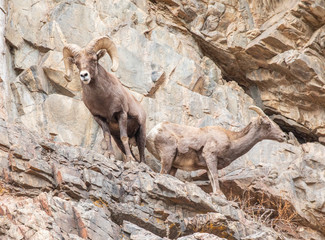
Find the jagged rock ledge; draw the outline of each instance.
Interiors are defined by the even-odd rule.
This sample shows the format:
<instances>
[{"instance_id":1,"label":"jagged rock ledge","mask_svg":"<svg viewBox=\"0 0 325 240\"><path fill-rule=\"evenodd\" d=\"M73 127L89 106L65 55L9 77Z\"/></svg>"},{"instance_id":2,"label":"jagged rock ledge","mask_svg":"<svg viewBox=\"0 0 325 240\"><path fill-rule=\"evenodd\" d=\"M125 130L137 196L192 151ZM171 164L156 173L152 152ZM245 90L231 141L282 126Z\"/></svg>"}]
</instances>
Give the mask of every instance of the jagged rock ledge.
<instances>
[{"instance_id":1,"label":"jagged rock ledge","mask_svg":"<svg viewBox=\"0 0 325 240\"><path fill-rule=\"evenodd\" d=\"M181 181L169 175L161 175L152 171L146 164L132 162L124 163L118 160L108 159L102 155L91 150L62 143L57 143L49 139L44 139L26 129L19 124L6 126L3 121L0 128L1 135L0 142L0 173L1 186L0 199L0 236L10 239L119 239L161 239L165 238L180 239L259 239L277 239L284 235L247 216L239 207L237 203L229 201L222 197L212 196L205 192L194 183Z\"/></svg>"}]
</instances>

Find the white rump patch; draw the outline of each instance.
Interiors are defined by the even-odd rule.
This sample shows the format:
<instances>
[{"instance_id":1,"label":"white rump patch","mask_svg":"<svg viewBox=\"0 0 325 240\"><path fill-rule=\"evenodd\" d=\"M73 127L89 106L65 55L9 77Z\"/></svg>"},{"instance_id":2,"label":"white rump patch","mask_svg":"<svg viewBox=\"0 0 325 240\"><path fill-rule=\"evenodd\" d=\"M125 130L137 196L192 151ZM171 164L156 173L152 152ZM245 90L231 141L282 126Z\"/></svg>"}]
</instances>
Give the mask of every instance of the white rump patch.
<instances>
[{"instance_id":1,"label":"white rump patch","mask_svg":"<svg viewBox=\"0 0 325 240\"><path fill-rule=\"evenodd\" d=\"M147 136L147 138L151 140L152 141L154 140L157 135L158 135L160 130L161 130L162 126L163 123L160 123L158 124L150 130Z\"/></svg>"}]
</instances>

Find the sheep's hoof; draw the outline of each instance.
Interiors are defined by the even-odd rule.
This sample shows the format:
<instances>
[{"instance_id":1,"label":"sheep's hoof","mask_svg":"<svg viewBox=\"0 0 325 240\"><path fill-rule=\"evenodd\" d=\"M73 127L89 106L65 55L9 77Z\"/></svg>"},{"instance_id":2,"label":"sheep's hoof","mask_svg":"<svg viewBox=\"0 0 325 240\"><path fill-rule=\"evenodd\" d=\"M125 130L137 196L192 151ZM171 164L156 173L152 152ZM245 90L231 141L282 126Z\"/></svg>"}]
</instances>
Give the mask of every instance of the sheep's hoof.
<instances>
[{"instance_id":1,"label":"sheep's hoof","mask_svg":"<svg viewBox=\"0 0 325 240\"><path fill-rule=\"evenodd\" d=\"M215 196L219 198L227 199L225 195L221 190L218 190L215 192L210 193L211 196Z\"/></svg>"},{"instance_id":2,"label":"sheep's hoof","mask_svg":"<svg viewBox=\"0 0 325 240\"><path fill-rule=\"evenodd\" d=\"M107 150L108 148L108 144L105 140L104 138L101 143L101 146L102 150Z\"/></svg>"},{"instance_id":3,"label":"sheep's hoof","mask_svg":"<svg viewBox=\"0 0 325 240\"><path fill-rule=\"evenodd\" d=\"M216 190L216 191L209 194L217 196L221 197L225 197L224 193L220 190Z\"/></svg>"},{"instance_id":4,"label":"sheep's hoof","mask_svg":"<svg viewBox=\"0 0 325 240\"><path fill-rule=\"evenodd\" d=\"M109 158L114 160L115 158L115 157L114 153L109 151L105 151L104 154L105 157Z\"/></svg>"},{"instance_id":5,"label":"sheep's hoof","mask_svg":"<svg viewBox=\"0 0 325 240\"><path fill-rule=\"evenodd\" d=\"M211 197L213 203L218 205L220 206L224 206L229 205L229 203L225 195L224 194L220 194L216 195L217 194L212 194Z\"/></svg>"},{"instance_id":6,"label":"sheep's hoof","mask_svg":"<svg viewBox=\"0 0 325 240\"><path fill-rule=\"evenodd\" d=\"M125 164L127 162L134 161L135 161L135 160L132 155L128 155L130 156L126 156L125 159Z\"/></svg>"}]
</instances>

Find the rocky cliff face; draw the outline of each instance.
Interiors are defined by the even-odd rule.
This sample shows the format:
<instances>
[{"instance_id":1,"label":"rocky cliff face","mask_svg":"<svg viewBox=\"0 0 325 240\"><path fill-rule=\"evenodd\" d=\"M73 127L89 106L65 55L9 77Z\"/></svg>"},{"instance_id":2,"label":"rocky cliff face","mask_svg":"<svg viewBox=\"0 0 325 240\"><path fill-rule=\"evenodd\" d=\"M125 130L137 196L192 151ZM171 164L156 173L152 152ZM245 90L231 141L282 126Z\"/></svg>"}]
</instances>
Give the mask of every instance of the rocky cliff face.
<instances>
[{"instance_id":1,"label":"rocky cliff face","mask_svg":"<svg viewBox=\"0 0 325 240\"><path fill-rule=\"evenodd\" d=\"M324 107L323 101L325 73L325 2L321 0L196 1L168 0L116 0L112 1L72 0L60 1L12 0L6 1L0 2L0 93L0 237L6 239L149 239L175 238L186 239L325 239L325 148L322 144L325 138ZM107 34L117 44L121 65L115 76L141 101L148 115L147 129L164 120L194 126L219 125L231 130L239 130L256 115L247 109L252 103L262 107L290 136L288 143L265 141L258 144L248 153L220 172L222 189L228 199L209 195L210 188L205 172L179 173L176 178L155 173L159 168L157 161L147 152L147 164L123 163L120 153L116 150L117 160L108 159L101 155L100 144L102 133L81 101L81 87L77 74L70 83L65 82L62 49L65 43L74 43L84 47L92 38ZM102 65L109 69L110 61L108 56L102 60Z\"/></svg>"}]
</instances>

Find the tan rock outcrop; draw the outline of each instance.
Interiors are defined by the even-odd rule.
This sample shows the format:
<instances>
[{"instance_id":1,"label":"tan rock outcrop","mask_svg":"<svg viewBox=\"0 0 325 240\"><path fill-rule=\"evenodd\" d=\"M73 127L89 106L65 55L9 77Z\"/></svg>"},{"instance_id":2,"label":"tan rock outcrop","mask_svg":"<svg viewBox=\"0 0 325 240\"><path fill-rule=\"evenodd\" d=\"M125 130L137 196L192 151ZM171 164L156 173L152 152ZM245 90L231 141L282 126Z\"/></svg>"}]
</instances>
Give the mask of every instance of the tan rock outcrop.
<instances>
[{"instance_id":1,"label":"tan rock outcrop","mask_svg":"<svg viewBox=\"0 0 325 240\"><path fill-rule=\"evenodd\" d=\"M158 1L161 6L167 4L167 9L166 13L175 17L172 21L182 25L192 34L205 54L215 61L222 70L224 77L238 82L248 88L255 85L258 87L258 94L263 104L269 111L278 113L306 127L313 139L323 136L324 123L322 119L315 117L323 114L324 76L324 41L323 36L325 20L325 5L323 1L265 1L259 0L257 1L225 1L204 3L176 1ZM187 13L194 12L193 18L189 18Z\"/></svg>"},{"instance_id":2,"label":"tan rock outcrop","mask_svg":"<svg viewBox=\"0 0 325 240\"><path fill-rule=\"evenodd\" d=\"M54 142L50 139L43 139L38 135L31 132L21 125L6 125L6 130L11 146L0 148L1 163L0 168L1 173L0 198L0 236L4 236L8 239L19 239L23 238L32 239L66 238L71 239L121 239L214 239L243 239L259 239L253 236L276 238L282 235L255 220L250 218L241 210L237 204L218 196L212 196L205 192L193 183L183 182L173 177L156 173L143 163L130 162L126 164L119 160L109 159L89 149ZM322 236L306 227L305 229L315 236ZM207 234L196 234L201 231Z\"/></svg>"}]
</instances>

